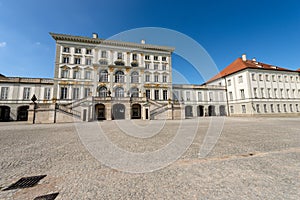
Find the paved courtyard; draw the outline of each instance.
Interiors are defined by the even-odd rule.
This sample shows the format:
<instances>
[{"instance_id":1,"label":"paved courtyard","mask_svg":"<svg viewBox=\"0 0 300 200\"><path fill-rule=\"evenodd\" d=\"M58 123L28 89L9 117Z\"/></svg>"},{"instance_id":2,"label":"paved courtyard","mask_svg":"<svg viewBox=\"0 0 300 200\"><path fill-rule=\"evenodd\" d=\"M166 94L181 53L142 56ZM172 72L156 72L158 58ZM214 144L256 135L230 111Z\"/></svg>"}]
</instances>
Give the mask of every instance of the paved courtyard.
<instances>
[{"instance_id":1,"label":"paved courtyard","mask_svg":"<svg viewBox=\"0 0 300 200\"><path fill-rule=\"evenodd\" d=\"M78 125L89 133L89 128L98 125L110 141L120 148L129 152L140 153L151 152L161 149L173 140L180 126L180 121L166 121L158 134L145 138L141 138L126 134L120 128L119 121L110 121L85 123L49 124L40 124L34 125L23 123L0 123L0 186L1 190L23 177L41 175L48 175L34 187L4 191L0 191L0 199L16 199L20 200L33 199L38 196L58 192L57 199L69 200L94 199L273 199L300 199L300 118L226 118L221 135L211 152L204 158L199 158L199 151L202 145L211 122L211 118L200 118L197 131L192 143L179 159L167 166L155 171L146 173L134 173L124 172L117 168L114 169L98 161L85 147L78 133ZM188 136L197 123L196 119L185 120L183 129ZM161 125L161 121L138 121L133 124L142 127L157 127ZM149 160L149 165L154 162L160 161Z\"/></svg>"}]
</instances>

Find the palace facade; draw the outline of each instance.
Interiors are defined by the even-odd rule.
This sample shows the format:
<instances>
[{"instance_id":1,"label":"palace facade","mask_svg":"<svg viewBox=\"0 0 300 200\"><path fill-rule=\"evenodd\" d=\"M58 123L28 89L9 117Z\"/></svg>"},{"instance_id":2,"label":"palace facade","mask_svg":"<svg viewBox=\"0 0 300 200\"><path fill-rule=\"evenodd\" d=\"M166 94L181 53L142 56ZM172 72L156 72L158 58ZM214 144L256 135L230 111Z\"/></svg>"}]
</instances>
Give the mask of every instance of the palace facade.
<instances>
[{"instance_id":1,"label":"palace facade","mask_svg":"<svg viewBox=\"0 0 300 200\"><path fill-rule=\"evenodd\" d=\"M259 115L266 114L270 115L287 114L299 115L300 106L300 70L291 70L251 60L247 60L245 55L235 61L211 79L202 85L172 84L172 59L173 47L162 46L146 44L144 40L139 43L134 43L100 39L97 34L87 37L50 33L56 44L54 79L7 77L0 75L0 121L21 120L35 121L37 123L47 123L73 121L83 121L129 119L176 119L211 116ZM37 100L33 103L31 99L34 94Z\"/></svg>"}]
</instances>

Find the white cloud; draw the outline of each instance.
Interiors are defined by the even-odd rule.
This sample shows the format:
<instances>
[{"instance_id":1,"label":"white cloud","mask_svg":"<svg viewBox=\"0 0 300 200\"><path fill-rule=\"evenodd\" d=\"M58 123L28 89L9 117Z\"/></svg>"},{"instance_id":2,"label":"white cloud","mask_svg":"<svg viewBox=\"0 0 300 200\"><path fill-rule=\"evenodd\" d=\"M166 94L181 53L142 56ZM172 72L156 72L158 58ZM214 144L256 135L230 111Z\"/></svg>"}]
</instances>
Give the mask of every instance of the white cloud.
<instances>
[{"instance_id":1,"label":"white cloud","mask_svg":"<svg viewBox=\"0 0 300 200\"><path fill-rule=\"evenodd\" d=\"M8 43L4 42L0 42L0 49L2 47L6 47L6 44Z\"/></svg>"},{"instance_id":2,"label":"white cloud","mask_svg":"<svg viewBox=\"0 0 300 200\"><path fill-rule=\"evenodd\" d=\"M39 42L34 43L37 45L41 45L41 43Z\"/></svg>"}]
</instances>

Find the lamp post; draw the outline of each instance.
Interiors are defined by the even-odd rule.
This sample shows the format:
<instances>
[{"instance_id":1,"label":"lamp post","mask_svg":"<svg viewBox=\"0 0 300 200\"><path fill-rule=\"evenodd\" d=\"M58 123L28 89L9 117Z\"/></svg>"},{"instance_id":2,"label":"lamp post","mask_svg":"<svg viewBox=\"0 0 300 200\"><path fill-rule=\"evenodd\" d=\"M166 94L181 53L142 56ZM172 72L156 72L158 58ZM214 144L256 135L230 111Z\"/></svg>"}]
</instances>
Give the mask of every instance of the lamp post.
<instances>
[{"instance_id":1,"label":"lamp post","mask_svg":"<svg viewBox=\"0 0 300 200\"><path fill-rule=\"evenodd\" d=\"M31 100L34 104L33 113L33 124L35 124L35 116L36 102L37 98L36 97L34 93L31 99Z\"/></svg>"}]
</instances>

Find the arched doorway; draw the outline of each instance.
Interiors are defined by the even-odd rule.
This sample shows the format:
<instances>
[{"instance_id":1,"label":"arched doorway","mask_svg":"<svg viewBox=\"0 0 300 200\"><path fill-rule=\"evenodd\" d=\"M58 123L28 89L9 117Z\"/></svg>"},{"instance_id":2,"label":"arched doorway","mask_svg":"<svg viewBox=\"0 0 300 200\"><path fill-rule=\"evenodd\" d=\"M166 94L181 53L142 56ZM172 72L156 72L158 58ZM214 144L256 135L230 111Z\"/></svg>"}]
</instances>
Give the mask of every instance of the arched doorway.
<instances>
[{"instance_id":1,"label":"arched doorway","mask_svg":"<svg viewBox=\"0 0 300 200\"><path fill-rule=\"evenodd\" d=\"M20 121L27 121L28 119L28 112L29 106L20 106L19 108L18 106L17 113L17 120Z\"/></svg>"},{"instance_id":2,"label":"arched doorway","mask_svg":"<svg viewBox=\"0 0 300 200\"><path fill-rule=\"evenodd\" d=\"M193 117L192 106L186 106L185 109L185 116L186 118L191 117Z\"/></svg>"},{"instance_id":3,"label":"arched doorway","mask_svg":"<svg viewBox=\"0 0 300 200\"><path fill-rule=\"evenodd\" d=\"M226 116L226 110L224 105L221 105L219 108L220 112L220 116Z\"/></svg>"},{"instance_id":4,"label":"arched doorway","mask_svg":"<svg viewBox=\"0 0 300 200\"><path fill-rule=\"evenodd\" d=\"M6 106L0 106L0 121L9 121L10 119L10 107Z\"/></svg>"},{"instance_id":5,"label":"arched doorway","mask_svg":"<svg viewBox=\"0 0 300 200\"><path fill-rule=\"evenodd\" d=\"M210 105L208 108L208 115L211 116L215 116L216 115L215 110L215 106Z\"/></svg>"},{"instance_id":6,"label":"arched doorway","mask_svg":"<svg viewBox=\"0 0 300 200\"><path fill-rule=\"evenodd\" d=\"M134 104L132 105L131 118L134 119L141 119L141 105L139 104Z\"/></svg>"},{"instance_id":7,"label":"arched doorway","mask_svg":"<svg viewBox=\"0 0 300 200\"><path fill-rule=\"evenodd\" d=\"M105 106L104 104L97 104L95 105L95 109L96 119L99 120L104 120L106 119Z\"/></svg>"},{"instance_id":8,"label":"arched doorway","mask_svg":"<svg viewBox=\"0 0 300 200\"><path fill-rule=\"evenodd\" d=\"M200 105L199 105L197 110L197 114L199 117L203 117L204 115L204 106Z\"/></svg>"},{"instance_id":9,"label":"arched doorway","mask_svg":"<svg viewBox=\"0 0 300 200\"><path fill-rule=\"evenodd\" d=\"M115 104L113 105L112 114L112 119L115 120L121 119L125 119L125 106L122 104Z\"/></svg>"}]
</instances>

